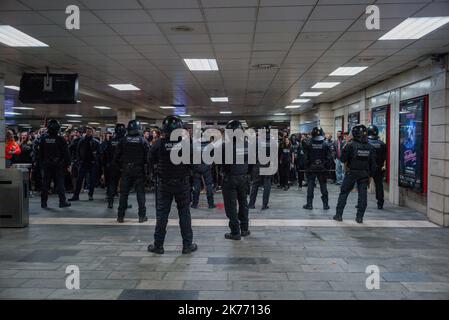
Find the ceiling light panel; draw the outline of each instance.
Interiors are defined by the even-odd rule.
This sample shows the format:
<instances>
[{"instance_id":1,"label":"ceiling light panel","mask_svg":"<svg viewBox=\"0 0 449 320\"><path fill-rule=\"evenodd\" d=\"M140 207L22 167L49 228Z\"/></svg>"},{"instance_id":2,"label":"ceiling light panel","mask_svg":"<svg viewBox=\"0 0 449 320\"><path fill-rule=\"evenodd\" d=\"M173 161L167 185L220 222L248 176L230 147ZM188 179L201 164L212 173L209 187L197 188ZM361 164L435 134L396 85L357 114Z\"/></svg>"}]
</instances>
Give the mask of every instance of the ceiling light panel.
<instances>
[{"instance_id":1,"label":"ceiling light panel","mask_svg":"<svg viewBox=\"0 0 449 320\"><path fill-rule=\"evenodd\" d=\"M329 76L352 76L357 74L368 68L367 66L362 66L364 67L340 67L333 71Z\"/></svg>"},{"instance_id":2,"label":"ceiling light panel","mask_svg":"<svg viewBox=\"0 0 449 320\"><path fill-rule=\"evenodd\" d=\"M291 102L293 103L306 103L312 100L308 99L296 99Z\"/></svg>"},{"instance_id":3,"label":"ceiling light panel","mask_svg":"<svg viewBox=\"0 0 449 320\"><path fill-rule=\"evenodd\" d=\"M229 101L228 97L212 97L211 100L213 102L227 102Z\"/></svg>"},{"instance_id":4,"label":"ceiling light panel","mask_svg":"<svg viewBox=\"0 0 449 320\"><path fill-rule=\"evenodd\" d=\"M332 88L340 84L340 82L318 82L311 88L313 89L330 88Z\"/></svg>"},{"instance_id":5,"label":"ceiling light panel","mask_svg":"<svg viewBox=\"0 0 449 320\"><path fill-rule=\"evenodd\" d=\"M322 94L322 92L305 92L300 95L302 97L316 97Z\"/></svg>"},{"instance_id":6,"label":"ceiling light panel","mask_svg":"<svg viewBox=\"0 0 449 320\"><path fill-rule=\"evenodd\" d=\"M296 109L302 107L299 105L289 105L284 108L288 109Z\"/></svg>"},{"instance_id":7,"label":"ceiling light panel","mask_svg":"<svg viewBox=\"0 0 449 320\"><path fill-rule=\"evenodd\" d=\"M137 87L131 84L109 84L109 86L114 88L120 91L138 91L141 90Z\"/></svg>"},{"instance_id":8,"label":"ceiling light panel","mask_svg":"<svg viewBox=\"0 0 449 320\"><path fill-rule=\"evenodd\" d=\"M189 70L194 71L219 71L217 63L215 59L184 59L184 61L189 69Z\"/></svg>"},{"instance_id":9,"label":"ceiling light panel","mask_svg":"<svg viewBox=\"0 0 449 320\"><path fill-rule=\"evenodd\" d=\"M48 45L22 32L11 26L7 25L0 25L0 42L8 46L13 47L48 47Z\"/></svg>"},{"instance_id":10,"label":"ceiling light panel","mask_svg":"<svg viewBox=\"0 0 449 320\"><path fill-rule=\"evenodd\" d=\"M418 39L439 28L449 22L449 17L418 17L414 18L408 18L397 26L381 37L379 40L414 40Z\"/></svg>"},{"instance_id":11,"label":"ceiling light panel","mask_svg":"<svg viewBox=\"0 0 449 320\"><path fill-rule=\"evenodd\" d=\"M3 87L5 87L5 88L17 91L20 91L20 87L17 86L7 85Z\"/></svg>"},{"instance_id":12,"label":"ceiling light panel","mask_svg":"<svg viewBox=\"0 0 449 320\"><path fill-rule=\"evenodd\" d=\"M94 108L101 110L109 110L112 108L105 106L94 106Z\"/></svg>"}]
</instances>

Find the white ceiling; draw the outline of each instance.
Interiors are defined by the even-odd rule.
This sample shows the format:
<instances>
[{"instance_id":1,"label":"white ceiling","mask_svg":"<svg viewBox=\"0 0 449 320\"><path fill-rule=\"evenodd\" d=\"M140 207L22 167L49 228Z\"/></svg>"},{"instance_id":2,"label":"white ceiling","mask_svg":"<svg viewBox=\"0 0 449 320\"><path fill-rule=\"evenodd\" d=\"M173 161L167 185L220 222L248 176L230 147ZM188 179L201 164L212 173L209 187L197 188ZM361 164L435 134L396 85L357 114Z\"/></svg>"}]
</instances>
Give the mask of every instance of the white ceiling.
<instances>
[{"instance_id":1,"label":"white ceiling","mask_svg":"<svg viewBox=\"0 0 449 320\"><path fill-rule=\"evenodd\" d=\"M0 23L10 25L48 44L49 48L11 48L0 45L0 59L7 62L9 70L7 84L18 84L22 71L44 71L47 65L54 71L79 72L82 104L75 106L39 106L38 111L30 111L28 115L63 114L69 110L92 116L113 116L115 111L99 111L91 107L95 104L109 105L114 108L135 108L140 116L160 118L171 111L158 109L160 105L185 104L190 115L214 117L222 110L232 110L235 117L265 116L269 119L274 112L286 112L284 107L318 81L344 81L339 86L326 90L323 95L313 100L314 103L332 101L414 66L419 58L428 54L449 52L449 27L442 28L417 41L376 41L380 37L409 16L449 16L449 1L401 0L187 0L0 0ZM182 58L217 58L220 72L190 72L183 62ZM381 8L381 30L369 31L365 29L365 7L372 2ZM75 4L81 8L81 30L65 30L65 6ZM369 65L368 69L354 77L327 77L336 67L343 66ZM132 83L141 88L140 92L121 92L109 87L108 83ZM277 68L270 70L253 70L252 65L267 63L277 64ZM229 96L229 103L210 103L211 96ZM171 29L177 26L193 27L193 32L176 32ZM302 112L296 109L286 113Z\"/></svg>"}]
</instances>

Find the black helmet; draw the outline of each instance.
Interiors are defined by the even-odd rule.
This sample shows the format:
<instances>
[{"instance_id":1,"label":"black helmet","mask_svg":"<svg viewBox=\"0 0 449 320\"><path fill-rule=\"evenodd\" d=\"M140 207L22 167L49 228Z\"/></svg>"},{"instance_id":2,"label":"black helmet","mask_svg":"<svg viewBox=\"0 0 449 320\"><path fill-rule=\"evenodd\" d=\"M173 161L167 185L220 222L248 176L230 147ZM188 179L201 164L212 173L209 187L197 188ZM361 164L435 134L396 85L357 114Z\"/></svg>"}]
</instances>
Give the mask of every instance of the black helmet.
<instances>
[{"instance_id":1,"label":"black helmet","mask_svg":"<svg viewBox=\"0 0 449 320\"><path fill-rule=\"evenodd\" d=\"M244 130L243 126L240 121L236 120L231 120L231 122L230 120L226 126L226 129L233 129L231 130L241 129L242 131Z\"/></svg>"},{"instance_id":2,"label":"black helmet","mask_svg":"<svg viewBox=\"0 0 449 320\"><path fill-rule=\"evenodd\" d=\"M52 119L48 121L47 125L47 129L50 135L51 134L58 134L60 130L61 127L58 121L54 119Z\"/></svg>"},{"instance_id":3,"label":"black helmet","mask_svg":"<svg viewBox=\"0 0 449 320\"><path fill-rule=\"evenodd\" d=\"M324 132L322 128L320 127L314 127L311 132L312 138L315 141L323 141L325 139L324 134Z\"/></svg>"},{"instance_id":4,"label":"black helmet","mask_svg":"<svg viewBox=\"0 0 449 320\"><path fill-rule=\"evenodd\" d=\"M367 129L367 133L369 138L372 139L377 139L379 134L379 130L378 130L377 126L373 125L370 125Z\"/></svg>"},{"instance_id":5,"label":"black helmet","mask_svg":"<svg viewBox=\"0 0 449 320\"><path fill-rule=\"evenodd\" d=\"M124 124L120 123L117 123L115 127L115 135L120 138L121 137L125 136L126 132L126 128Z\"/></svg>"},{"instance_id":6,"label":"black helmet","mask_svg":"<svg viewBox=\"0 0 449 320\"><path fill-rule=\"evenodd\" d=\"M162 127L162 132L167 135L170 135L175 129L179 129L183 128L183 123L181 119L177 116L173 115L169 115L163 120Z\"/></svg>"},{"instance_id":7,"label":"black helmet","mask_svg":"<svg viewBox=\"0 0 449 320\"><path fill-rule=\"evenodd\" d=\"M359 124L353 127L351 132L354 139L359 141L363 141L367 136L368 135L368 131L365 125L361 124Z\"/></svg>"},{"instance_id":8,"label":"black helmet","mask_svg":"<svg viewBox=\"0 0 449 320\"><path fill-rule=\"evenodd\" d=\"M130 120L128 123L127 130L129 135L138 135L140 130L140 123L136 120Z\"/></svg>"}]
</instances>

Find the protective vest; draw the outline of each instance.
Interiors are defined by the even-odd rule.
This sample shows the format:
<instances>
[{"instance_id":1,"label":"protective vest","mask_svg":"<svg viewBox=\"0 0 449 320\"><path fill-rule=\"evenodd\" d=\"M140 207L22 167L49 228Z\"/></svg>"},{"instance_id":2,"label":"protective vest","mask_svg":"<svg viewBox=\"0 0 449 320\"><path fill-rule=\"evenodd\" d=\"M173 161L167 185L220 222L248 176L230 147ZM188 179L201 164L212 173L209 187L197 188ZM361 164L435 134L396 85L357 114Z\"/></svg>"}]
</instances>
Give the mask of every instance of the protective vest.
<instances>
[{"instance_id":1,"label":"protective vest","mask_svg":"<svg viewBox=\"0 0 449 320\"><path fill-rule=\"evenodd\" d=\"M123 165L132 164L135 166L143 166L147 163L146 156L146 143L143 137L139 135L134 136L128 136L124 137L121 141L123 144L122 157L122 161Z\"/></svg>"},{"instance_id":2,"label":"protective vest","mask_svg":"<svg viewBox=\"0 0 449 320\"><path fill-rule=\"evenodd\" d=\"M306 154L306 169L312 171L324 171L328 169L328 161L329 149L328 144L324 141L319 141L312 139L306 146L305 152Z\"/></svg>"},{"instance_id":3,"label":"protective vest","mask_svg":"<svg viewBox=\"0 0 449 320\"><path fill-rule=\"evenodd\" d=\"M187 164L179 164L177 165L173 164L170 158L170 153L174 150L174 152L183 152L176 149L180 148L180 144L175 141L170 141L164 138L160 138L153 147L151 152L157 159L157 170L158 174L161 179L175 179L184 178L190 176L190 166Z\"/></svg>"},{"instance_id":4,"label":"protective vest","mask_svg":"<svg viewBox=\"0 0 449 320\"><path fill-rule=\"evenodd\" d=\"M65 141L61 136L55 135L50 135L46 134L40 138L39 151L39 157L42 164L46 166L59 166L68 165L70 161L69 156L68 149L67 145Z\"/></svg>"},{"instance_id":5,"label":"protective vest","mask_svg":"<svg viewBox=\"0 0 449 320\"><path fill-rule=\"evenodd\" d=\"M379 169L381 169L384 164L386 160L387 152L386 144L382 141L378 139L368 139L369 144L373 147L374 155L375 153L376 163Z\"/></svg>"}]
</instances>

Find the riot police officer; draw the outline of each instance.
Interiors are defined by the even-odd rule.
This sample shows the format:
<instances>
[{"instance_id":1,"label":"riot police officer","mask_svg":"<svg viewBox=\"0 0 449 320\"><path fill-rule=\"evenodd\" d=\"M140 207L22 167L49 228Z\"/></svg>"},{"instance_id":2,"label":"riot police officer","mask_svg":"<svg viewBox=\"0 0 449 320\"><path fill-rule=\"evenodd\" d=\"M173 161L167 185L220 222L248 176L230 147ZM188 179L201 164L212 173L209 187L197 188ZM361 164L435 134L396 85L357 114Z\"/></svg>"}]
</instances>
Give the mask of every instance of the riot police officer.
<instances>
[{"instance_id":1,"label":"riot police officer","mask_svg":"<svg viewBox=\"0 0 449 320\"><path fill-rule=\"evenodd\" d=\"M266 210L269 209L268 203L271 191L272 180L273 176L271 175L260 175L260 167L269 167L270 163L265 164L261 165L259 161L257 160L256 164L253 166L251 174L251 189L250 194L249 209L255 209L255 204L259 187L263 187L263 191L262 210ZM266 133L266 137L265 141L258 142L257 147L258 149L260 144L265 144L265 149L267 154L270 154L270 144L271 138L270 133L270 129L265 129Z\"/></svg>"},{"instance_id":2,"label":"riot police officer","mask_svg":"<svg viewBox=\"0 0 449 320\"><path fill-rule=\"evenodd\" d=\"M104 170L106 186L108 204L108 208L113 209L114 197L117 193L119 181L120 181L121 169L114 160L115 151L120 141L126 134L126 129L125 125L121 123L116 123L115 129L113 137L109 140L103 142L102 151L102 163L104 166Z\"/></svg>"},{"instance_id":3,"label":"riot police officer","mask_svg":"<svg viewBox=\"0 0 449 320\"><path fill-rule=\"evenodd\" d=\"M170 155L173 149L177 152L182 138L177 141L171 141L170 136L175 129L181 129L183 126L181 119L176 116L168 116L164 119L162 130L163 135L156 142L150 150L150 156L151 162L157 164L157 170L156 215L156 224L154 236L154 243L148 246L148 251L159 254L164 254L164 244L167 224L173 198L175 199L177 206L183 246L182 253L188 254L197 250L197 246L193 241L193 233L191 225L190 204L190 165L185 163L174 165L171 160ZM188 139L188 137L183 138Z\"/></svg>"},{"instance_id":4,"label":"riot police officer","mask_svg":"<svg viewBox=\"0 0 449 320\"><path fill-rule=\"evenodd\" d=\"M145 169L148 162L148 156L149 148L147 142L140 133L140 125L135 119L128 122L127 131L127 136L122 138L117 145L114 158L117 166L121 168L122 172L120 184L120 192L117 222L123 223L126 209L128 208L128 197L132 187L135 188L138 206L139 223L147 222L145 202Z\"/></svg>"},{"instance_id":5,"label":"riot police officer","mask_svg":"<svg viewBox=\"0 0 449 320\"><path fill-rule=\"evenodd\" d=\"M304 209L311 210L313 209L313 203L315 184L315 180L318 179L322 197L323 207L324 211L330 208L328 204L327 176L330 167L331 151L324 135L324 131L319 127L314 127L311 133L312 139L306 142L304 147L306 176L308 185L307 194L307 203L303 207Z\"/></svg>"},{"instance_id":6,"label":"riot police officer","mask_svg":"<svg viewBox=\"0 0 449 320\"><path fill-rule=\"evenodd\" d=\"M349 194L356 184L358 189L358 198L356 222L359 223L363 223L363 219L367 204L367 187L369 183L369 177L376 167L375 160L375 155L372 147L368 142L368 132L366 126L360 124L352 127L352 132L353 140L348 143L344 148L341 155L341 160L345 165L347 169L341 188L336 210L336 215L332 218L337 221L342 221L342 217L346 202Z\"/></svg>"},{"instance_id":7,"label":"riot police officer","mask_svg":"<svg viewBox=\"0 0 449 320\"><path fill-rule=\"evenodd\" d=\"M385 143L379 139L379 131L377 127L373 125L368 127L368 142L374 149L375 156L376 160L376 169L373 173L373 178L375 186L377 205L378 209L383 209L384 199L384 189L383 184L384 172L383 170L385 163L387 155L387 147Z\"/></svg>"},{"instance_id":8,"label":"riot police officer","mask_svg":"<svg viewBox=\"0 0 449 320\"><path fill-rule=\"evenodd\" d=\"M225 211L229 221L229 225L231 232L225 234L225 239L239 240L243 237L250 235L249 226L249 221L247 196L249 188L249 180L247 175L251 172L252 167L248 165L248 157L247 142L243 141L244 150L237 150L237 144L226 136L226 140L223 146L223 156L225 156L227 143L231 143L233 150L233 164L223 163L223 182L222 189ZM231 120L226 126L227 130L225 134L229 132L228 130L236 130L240 129L243 133L243 127L239 120ZM243 152L244 163L237 165L237 153L241 155Z\"/></svg>"},{"instance_id":9,"label":"riot police officer","mask_svg":"<svg viewBox=\"0 0 449 320\"><path fill-rule=\"evenodd\" d=\"M71 204L66 201L64 185L64 170L67 169L70 164L70 156L67 144L64 139L58 134L60 130L60 123L56 120L53 119L48 121L47 129L47 133L40 137L39 147L38 150L39 162L43 170L43 182L41 194L41 208L47 208L48 191L52 180L54 181L56 191L59 197L59 208L69 207Z\"/></svg>"}]
</instances>

